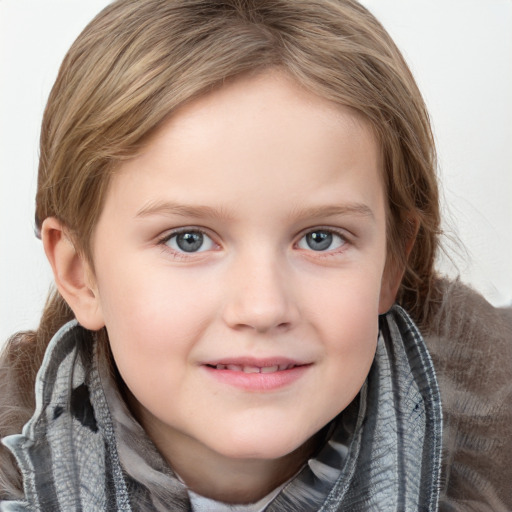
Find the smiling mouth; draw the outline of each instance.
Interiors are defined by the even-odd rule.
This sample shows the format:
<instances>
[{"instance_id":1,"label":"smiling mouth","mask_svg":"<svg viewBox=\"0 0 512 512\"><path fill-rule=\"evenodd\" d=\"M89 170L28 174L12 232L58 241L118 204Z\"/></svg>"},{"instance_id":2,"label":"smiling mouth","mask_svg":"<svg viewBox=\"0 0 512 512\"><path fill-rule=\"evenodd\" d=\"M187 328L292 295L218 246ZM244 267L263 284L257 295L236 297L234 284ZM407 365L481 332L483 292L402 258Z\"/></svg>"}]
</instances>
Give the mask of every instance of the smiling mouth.
<instances>
[{"instance_id":1,"label":"smiling mouth","mask_svg":"<svg viewBox=\"0 0 512 512\"><path fill-rule=\"evenodd\" d=\"M308 372L313 363L306 363L283 358L262 359L244 358L214 360L202 365L206 372L215 380L232 388L251 393L272 393L292 385L295 382L303 378Z\"/></svg>"},{"instance_id":2,"label":"smiling mouth","mask_svg":"<svg viewBox=\"0 0 512 512\"><path fill-rule=\"evenodd\" d=\"M214 365L205 365L211 368L217 370L227 370L237 372L241 372L249 374L252 373L272 373L279 372L292 369L302 365L291 364L287 364L268 366L240 365L234 364L218 364Z\"/></svg>"}]
</instances>

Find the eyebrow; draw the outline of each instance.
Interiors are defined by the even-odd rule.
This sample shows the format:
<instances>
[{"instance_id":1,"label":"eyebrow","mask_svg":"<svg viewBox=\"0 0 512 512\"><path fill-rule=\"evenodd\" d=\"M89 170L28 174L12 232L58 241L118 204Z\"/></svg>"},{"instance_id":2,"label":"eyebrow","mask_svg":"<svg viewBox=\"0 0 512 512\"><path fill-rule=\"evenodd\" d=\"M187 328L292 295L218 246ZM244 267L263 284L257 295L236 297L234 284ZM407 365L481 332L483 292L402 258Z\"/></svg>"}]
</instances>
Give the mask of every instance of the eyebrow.
<instances>
[{"instance_id":1,"label":"eyebrow","mask_svg":"<svg viewBox=\"0 0 512 512\"><path fill-rule=\"evenodd\" d=\"M200 218L213 218L226 219L231 217L224 208L216 208L200 205L188 205L165 201L157 201L155 202L150 202L138 211L136 215L137 218L142 218L153 215L177 215L185 217Z\"/></svg>"},{"instance_id":2,"label":"eyebrow","mask_svg":"<svg viewBox=\"0 0 512 512\"><path fill-rule=\"evenodd\" d=\"M294 211L290 217L297 218L321 218L339 216L354 215L363 217L367 217L373 220L376 217L370 207L363 203L346 203L348 204L330 205L308 208L301 208Z\"/></svg>"},{"instance_id":3,"label":"eyebrow","mask_svg":"<svg viewBox=\"0 0 512 512\"><path fill-rule=\"evenodd\" d=\"M153 215L177 215L185 217L200 218L214 218L224 220L234 218L229 212L223 208L217 208L201 205L189 205L165 201L156 201L147 204L137 212L136 218L142 218ZM354 215L364 217L375 218L373 211L365 204L361 203L349 203L341 205L329 205L307 208L299 208L295 210L290 214L289 218L322 218L338 216Z\"/></svg>"}]
</instances>

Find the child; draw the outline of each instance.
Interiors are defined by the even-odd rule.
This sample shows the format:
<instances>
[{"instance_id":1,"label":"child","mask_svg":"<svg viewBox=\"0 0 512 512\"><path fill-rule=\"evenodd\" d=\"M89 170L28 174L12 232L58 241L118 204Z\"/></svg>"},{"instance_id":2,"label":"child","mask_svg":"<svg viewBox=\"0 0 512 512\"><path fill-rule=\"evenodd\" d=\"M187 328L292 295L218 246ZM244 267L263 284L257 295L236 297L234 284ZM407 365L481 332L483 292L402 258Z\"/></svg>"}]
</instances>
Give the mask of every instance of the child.
<instances>
[{"instance_id":1,"label":"child","mask_svg":"<svg viewBox=\"0 0 512 512\"><path fill-rule=\"evenodd\" d=\"M355 1L177 0L120 0L107 7L84 31L69 51L48 101L42 128L36 223L59 290L49 300L37 332L13 336L3 355L1 435L4 443L0 473L2 510L269 510L459 510L463 508L505 510L512 505L509 483L510 427L510 337L504 313L495 312L464 287L437 280L433 267L439 235L439 212L433 140L423 100L400 53L378 22ZM474 366L463 373L455 365L483 350L496 375L477 383L483 393L475 400ZM477 310L493 324L492 346L487 345L488 331L469 321ZM443 407L432 361L417 326L428 338L441 388Z\"/></svg>"}]
</instances>

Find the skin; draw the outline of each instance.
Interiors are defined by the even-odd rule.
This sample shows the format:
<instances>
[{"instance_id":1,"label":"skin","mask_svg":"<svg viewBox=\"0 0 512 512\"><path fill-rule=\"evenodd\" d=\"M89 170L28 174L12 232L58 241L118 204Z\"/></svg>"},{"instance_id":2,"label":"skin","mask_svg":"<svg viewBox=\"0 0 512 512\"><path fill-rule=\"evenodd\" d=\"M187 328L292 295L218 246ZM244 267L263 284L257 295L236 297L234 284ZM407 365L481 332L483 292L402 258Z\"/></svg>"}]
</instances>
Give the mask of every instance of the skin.
<instances>
[{"instance_id":1,"label":"skin","mask_svg":"<svg viewBox=\"0 0 512 512\"><path fill-rule=\"evenodd\" d=\"M378 315L391 307L399 279L386 273L386 207L379 150L370 128L353 112L307 92L280 71L239 78L181 108L159 130L138 157L123 163L114 177L93 238L94 275L66 237L65 228L55 219L46 219L42 236L59 288L82 324L91 329L107 328L114 358L128 391L127 398L133 412L173 468L193 490L205 496L232 503L256 501L297 472L316 446L314 435L354 399L365 380L374 356L378 333ZM242 378L244 386L229 379L239 371L219 371L207 365L249 358L264 365L283 358L301 367L294 377L276 386L273 377ZM178 244L177 228L193 235L204 231L203 244L197 252L184 252ZM328 247L310 246L312 232L327 237Z\"/></svg>"}]
</instances>

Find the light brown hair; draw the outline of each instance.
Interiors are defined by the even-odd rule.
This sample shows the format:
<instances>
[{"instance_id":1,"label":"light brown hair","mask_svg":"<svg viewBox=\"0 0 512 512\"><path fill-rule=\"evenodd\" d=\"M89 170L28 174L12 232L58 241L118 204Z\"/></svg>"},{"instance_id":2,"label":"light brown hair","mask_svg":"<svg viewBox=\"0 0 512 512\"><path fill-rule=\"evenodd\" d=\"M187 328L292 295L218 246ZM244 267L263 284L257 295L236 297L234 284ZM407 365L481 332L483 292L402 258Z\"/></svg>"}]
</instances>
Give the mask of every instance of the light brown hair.
<instances>
[{"instance_id":1,"label":"light brown hair","mask_svg":"<svg viewBox=\"0 0 512 512\"><path fill-rule=\"evenodd\" d=\"M89 260L91 238L103 204L111 174L121 162L137 154L149 136L181 105L239 75L279 66L305 88L335 103L352 107L370 123L381 147L388 204L388 264L406 269L397 299L420 324L425 320L432 291L434 259L438 242L439 212L434 143L424 102L404 59L386 31L368 11L354 0L117 0L102 11L79 36L65 58L47 104L42 125L38 187L36 203L36 225L39 230L44 219L54 215L68 228L79 251ZM47 302L38 332L15 335L5 349L0 369L0 437L18 431L32 413L34 377L49 339L73 314L57 292ZM21 485L3 451L0 469L0 498ZM408 259L405 245L417 231L416 241Z\"/></svg>"}]
</instances>

